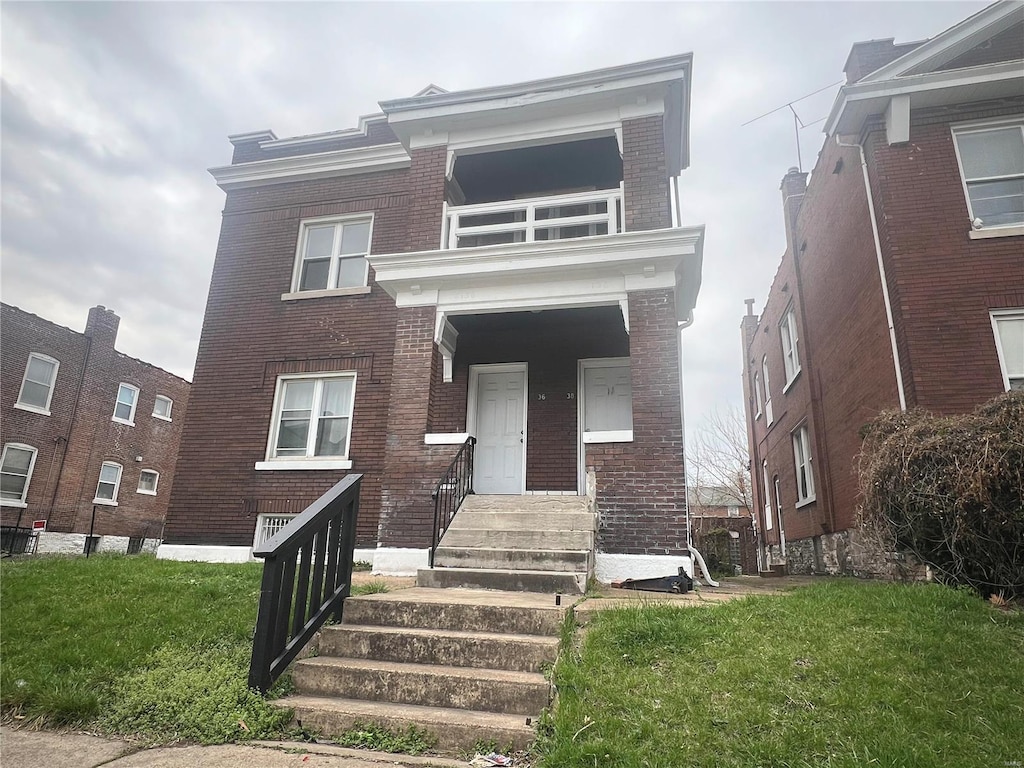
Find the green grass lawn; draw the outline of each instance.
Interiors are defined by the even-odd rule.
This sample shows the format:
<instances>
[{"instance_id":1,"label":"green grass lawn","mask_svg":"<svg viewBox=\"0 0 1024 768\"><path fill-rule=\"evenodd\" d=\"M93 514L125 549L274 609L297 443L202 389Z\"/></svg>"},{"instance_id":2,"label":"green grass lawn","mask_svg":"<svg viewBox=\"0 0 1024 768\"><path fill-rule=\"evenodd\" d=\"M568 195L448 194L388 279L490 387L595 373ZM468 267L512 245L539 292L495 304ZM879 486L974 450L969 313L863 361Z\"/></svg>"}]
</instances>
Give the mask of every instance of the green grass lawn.
<instances>
[{"instance_id":1,"label":"green grass lawn","mask_svg":"<svg viewBox=\"0 0 1024 768\"><path fill-rule=\"evenodd\" d=\"M945 766L998 768L1024 763L1024 613L1002 613L969 593L936 586L831 581L780 596L754 597L714 607L620 609L600 613L570 653L563 653L554 673L560 699L537 750L544 768L827 766Z\"/></svg>"}]
</instances>

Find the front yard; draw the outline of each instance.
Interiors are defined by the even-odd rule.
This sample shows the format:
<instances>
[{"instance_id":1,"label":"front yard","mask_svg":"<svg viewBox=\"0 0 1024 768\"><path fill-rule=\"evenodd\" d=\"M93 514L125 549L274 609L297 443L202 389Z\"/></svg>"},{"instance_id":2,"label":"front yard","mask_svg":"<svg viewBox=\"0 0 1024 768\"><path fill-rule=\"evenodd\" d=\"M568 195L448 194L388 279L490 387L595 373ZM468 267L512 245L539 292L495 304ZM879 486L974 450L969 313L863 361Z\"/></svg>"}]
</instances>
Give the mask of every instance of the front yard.
<instances>
[{"instance_id":1,"label":"front yard","mask_svg":"<svg viewBox=\"0 0 1024 768\"><path fill-rule=\"evenodd\" d=\"M576 633L553 673L559 692L558 706L544 721L534 763L549 768L720 766L1004 766L1024 759L1024 613L999 611L968 593L932 586L830 581L780 596L756 596L721 605L678 608L633 607L599 612L585 633ZM244 687L259 585L259 566L177 563L142 557L99 556L88 560L55 558L4 562L1 569L0 698L5 719L51 726L80 726L157 741L185 740L205 743L281 735L285 723L280 713Z\"/></svg>"}]
</instances>

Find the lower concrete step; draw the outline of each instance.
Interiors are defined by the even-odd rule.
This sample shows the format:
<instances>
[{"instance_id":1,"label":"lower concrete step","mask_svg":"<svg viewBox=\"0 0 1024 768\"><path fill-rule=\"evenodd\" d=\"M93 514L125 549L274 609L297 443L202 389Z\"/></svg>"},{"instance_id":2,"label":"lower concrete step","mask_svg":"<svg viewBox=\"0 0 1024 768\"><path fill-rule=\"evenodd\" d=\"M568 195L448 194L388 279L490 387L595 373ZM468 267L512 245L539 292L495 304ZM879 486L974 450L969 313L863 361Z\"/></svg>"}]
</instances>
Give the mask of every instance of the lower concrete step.
<instances>
[{"instance_id":1,"label":"lower concrete step","mask_svg":"<svg viewBox=\"0 0 1024 768\"><path fill-rule=\"evenodd\" d=\"M328 736L339 734L360 726L374 724L394 730L404 730L411 726L430 732L437 738L437 749L446 752L470 749L479 741L494 741L501 747L510 746L514 750L525 749L535 738L534 728L527 724L524 716L412 705L388 704L367 701L302 695L294 695L274 702L281 706L293 709L295 719L300 726L320 732Z\"/></svg>"},{"instance_id":2,"label":"lower concrete step","mask_svg":"<svg viewBox=\"0 0 1024 768\"><path fill-rule=\"evenodd\" d=\"M457 547L441 546L435 551L435 567L451 567L485 569L522 569L540 571L571 572L588 570L589 552L585 550L525 549L514 549L483 547Z\"/></svg>"},{"instance_id":3,"label":"lower concrete step","mask_svg":"<svg viewBox=\"0 0 1024 768\"><path fill-rule=\"evenodd\" d=\"M399 627L341 625L323 627L319 644L319 656L343 656L351 658L475 668L536 672L555 661L558 648L558 638L513 634L499 634Z\"/></svg>"},{"instance_id":4,"label":"lower concrete step","mask_svg":"<svg viewBox=\"0 0 1024 768\"><path fill-rule=\"evenodd\" d=\"M438 588L463 588L574 595L583 594L586 588L587 572L557 572L553 571L436 567L432 569L420 569L417 574L417 585L421 587Z\"/></svg>"},{"instance_id":5,"label":"lower concrete step","mask_svg":"<svg viewBox=\"0 0 1024 768\"><path fill-rule=\"evenodd\" d=\"M291 670L295 689L307 694L425 706L536 716L549 704L550 684L538 673L415 664L319 656L296 661Z\"/></svg>"},{"instance_id":6,"label":"lower concrete step","mask_svg":"<svg viewBox=\"0 0 1024 768\"><path fill-rule=\"evenodd\" d=\"M446 589L417 587L389 593L373 594L348 598L344 603L343 624L433 629L444 631L458 631L499 633L508 632L527 635L558 636L569 607L569 600L557 607L552 596L525 592L498 592L486 590L461 589L456 592Z\"/></svg>"}]
</instances>

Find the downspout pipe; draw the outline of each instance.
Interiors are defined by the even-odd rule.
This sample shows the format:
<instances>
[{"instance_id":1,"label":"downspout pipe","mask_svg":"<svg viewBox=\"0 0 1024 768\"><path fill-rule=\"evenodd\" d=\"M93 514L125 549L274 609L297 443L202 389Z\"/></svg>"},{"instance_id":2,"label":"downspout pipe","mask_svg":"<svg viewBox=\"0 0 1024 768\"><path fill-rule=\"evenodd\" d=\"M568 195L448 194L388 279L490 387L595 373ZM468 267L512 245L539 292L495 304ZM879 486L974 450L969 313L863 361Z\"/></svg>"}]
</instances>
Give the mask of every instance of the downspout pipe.
<instances>
[{"instance_id":1,"label":"downspout pipe","mask_svg":"<svg viewBox=\"0 0 1024 768\"><path fill-rule=\"evenodd\" d=\"M865 151L862 143L849 144L841 142L838 133L835 138L839 147L858 148L873 237L891 346L899 401L901 411L906 411L907 407L900 360L898 350L891 304L882 253L875 209L871 190Z\"/></svg>"}]
</instances>

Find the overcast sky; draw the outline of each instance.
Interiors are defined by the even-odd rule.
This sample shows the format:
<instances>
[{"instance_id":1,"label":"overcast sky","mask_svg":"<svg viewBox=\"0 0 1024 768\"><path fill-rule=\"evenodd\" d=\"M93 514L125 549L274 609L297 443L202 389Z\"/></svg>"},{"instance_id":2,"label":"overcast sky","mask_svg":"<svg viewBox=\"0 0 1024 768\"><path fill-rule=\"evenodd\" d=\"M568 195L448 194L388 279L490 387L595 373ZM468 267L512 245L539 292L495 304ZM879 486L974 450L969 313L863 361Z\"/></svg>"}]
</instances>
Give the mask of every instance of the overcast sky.
<instances>
[{"instance_id":1,"label":"overcast sky","mask_svg":"<svg viewBox=\"0 0 1024 768\"><path fill-rule=\"evenodd\" d=\"M2 57L1 243L3 301L81 331L89 307L101 303L121 315L118 349L191 379L225 197L205 169L231 161L227 134L270 128L281 137L352 127L360 115L378 112L377 101L413 95L430 82L455 90L554 76L691 51L694 55L690 166L680 180L684 224L706 224L703 282L692 327L685 332L685 391L688 433L712 408L741 407L739 323L749 296L759 311L784 248L779 181L798 160L791 112L782 111L742 128L743 122L836 81L854 41L893 37L899 42L928 38L988 4L976 2L583 3L90 3L3 3L0 7ZM795 105L801 120L813 124L800 133L804 170L810 170L823 139L821 126L838 86Z\"/></svg>"}]
</instances>

